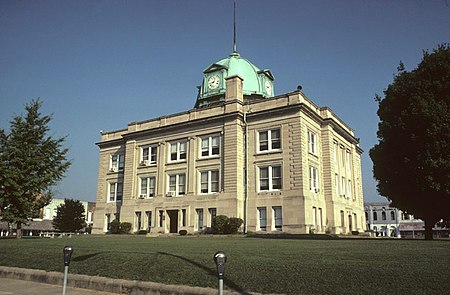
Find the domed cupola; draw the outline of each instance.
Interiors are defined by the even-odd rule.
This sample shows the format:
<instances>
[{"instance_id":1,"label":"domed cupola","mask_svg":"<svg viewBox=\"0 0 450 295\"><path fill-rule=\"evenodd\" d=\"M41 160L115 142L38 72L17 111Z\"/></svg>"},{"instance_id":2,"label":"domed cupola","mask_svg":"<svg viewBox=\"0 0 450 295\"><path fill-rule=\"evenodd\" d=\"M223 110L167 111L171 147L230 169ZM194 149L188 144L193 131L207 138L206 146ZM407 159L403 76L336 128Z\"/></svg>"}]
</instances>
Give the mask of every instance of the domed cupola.
<instances>
[{"instance_id":1,"label":"domed cupola","mask_svg":"<svg viewBox=\"0 0 450 295\"><path fill-rule=\"evenodd\" d=\"M248 100L266 98L272 97L274 92L273 84L274 78L270 70L261 70L246 59L240 57L239 53L233 52L229 57L212 64L203 71L204 75L202 85L198 87L199 91L195 107L199 108L225 101L224 100L226 88L225 78L237 75L243 79L243 88L244 100Z\"/></svg>"}]
</instances>

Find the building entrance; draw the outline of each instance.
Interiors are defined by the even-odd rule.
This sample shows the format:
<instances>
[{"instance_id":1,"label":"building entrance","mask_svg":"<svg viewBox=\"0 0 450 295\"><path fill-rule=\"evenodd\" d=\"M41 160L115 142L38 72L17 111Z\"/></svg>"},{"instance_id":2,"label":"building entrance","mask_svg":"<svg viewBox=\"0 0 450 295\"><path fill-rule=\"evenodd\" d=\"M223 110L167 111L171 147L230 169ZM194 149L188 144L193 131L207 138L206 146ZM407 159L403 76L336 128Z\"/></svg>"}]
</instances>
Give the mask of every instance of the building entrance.
<instances>
[{"instance_id":1,"label":"building entrance","mask_svg":"<svg viewBox=\"0 0 450 295\"><path fill-rule=\"evenodd\" d=\"M169 232L172 233L177 233L178 231L178 211L180 210L167 210L167 213L169 217L170 221L170 227Z\"/></svg>"}]
</instances>

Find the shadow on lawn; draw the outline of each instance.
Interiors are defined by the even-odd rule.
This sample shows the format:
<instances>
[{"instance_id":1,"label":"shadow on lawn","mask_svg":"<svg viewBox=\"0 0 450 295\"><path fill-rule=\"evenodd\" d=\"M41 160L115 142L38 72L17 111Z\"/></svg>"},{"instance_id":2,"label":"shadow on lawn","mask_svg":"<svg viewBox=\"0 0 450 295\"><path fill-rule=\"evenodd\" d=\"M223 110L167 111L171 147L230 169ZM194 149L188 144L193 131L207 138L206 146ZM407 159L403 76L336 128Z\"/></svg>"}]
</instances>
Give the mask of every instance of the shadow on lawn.
<instances>
[{"instance_id":1,"label":"shadow on lawn","mask_svg":"<svg viewBox=\"0 0 450 295\"><path fill-rule=\"evenodd\" d=\"M75 257L71 260L77 262L84 261L91 258L96 256L100 254L102 254L102 252L97 252L99 253L95 253L79 256L78 256Z\"/></svg>"},{"instance_id":2,"label":"shadow on lawn","mask_svg":"<svg viewBox=\"0 0 450 295\"><path fill-rule=\"evenodd\" d=\"M157 252L158 254L170 256L178 258L183 260L203 270L208 273L208 275L214 276L214 278L217 274L215 270L201 264L195 261L189 259L185 257L165 252ZM250 293L246 292L243 288L238 285L231 280L230 280L225 277L224 280L224 284L238 292L244 295L250 295Z\"/></svg>"}]
</instances>

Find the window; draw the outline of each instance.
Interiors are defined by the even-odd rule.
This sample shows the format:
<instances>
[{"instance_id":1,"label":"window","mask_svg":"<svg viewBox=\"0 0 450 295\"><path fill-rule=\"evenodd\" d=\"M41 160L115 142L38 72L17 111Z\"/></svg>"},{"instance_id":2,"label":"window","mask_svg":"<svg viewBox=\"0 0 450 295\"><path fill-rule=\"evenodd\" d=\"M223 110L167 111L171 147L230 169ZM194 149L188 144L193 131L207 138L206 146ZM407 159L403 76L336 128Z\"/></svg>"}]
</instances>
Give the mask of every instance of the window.
<instances>
[{"instance_id":1,"label":"window","mask_svg":"<svg viewBox=\"0 0 450 295\"><path fill-rule=\"evenodd\" d=\"M373 220L376 221L378 220L378 216L377 212L373 212Z\"/></svg>"},{"instance_id":2,"label":"window","mask_svg":"<svg viewBox=\"0 0 450 295\"><path fill-rule=\"evenodd\" d=\"M337 195L341 194L339 192L339 178L338 174L335 174L335 189L336 195Z\"/></svg>"},{"instance_id":3,"label":"window","mask_svg":"<svg viewBox=\"0 0 450 295\"><path fill-rule=\"evenodd\" d=\"M177 142L173 142L169 144L170 154L170 158L169 162L186 160L187 154L187 148L186 150L187 142L185 141L181 141Z\"/></svg>"},{"instance_id":4,"label":"window","mask_svg":"<svg viewBox=\"0 0 450 295\"><path fill-rule=\"evenodd\" d=\"M159 210L159 227L163 227L164 225L164 212L163 210Z\"/></svg>"},{"instance_id":5,"label":"window","mask_svg":"<svg viewBox=\"0 0 450 295\"><path fill-rule=\"evenodd\" d=\"M122 183L113 182L115 183L109 183L109 195L108 202L118 202L122 200L122 193L123 187Z\"/></svg>"},{"instance_id":6,"label":"window","mask_svg":"<svg viewBox=\"0 0 450 295\"><path fill-rule=\"evenodd\" d=\"M135 213L136 220L135 227L136 231L142 230L141 229L142 224L141 219L141 215L142 215L140 211L136 212Z\"/></svg>"},{"instance_id":7,"label":"window","mask_svg":"<svg viewBox=\"0 0 450 295\"><path fill-rule=\"evenodd\" d=\"M141 160L140 164L145 166L153 164L156 164L157 160L157 146L149 146L145 147L142 147L141 150Z\"/></svg>"},{"instance_id":8,"label":"window","mask_svg":"<svg viewBox=\"0 0 450 295\"><path fill-rule=\"evenodd\" d=\"M344 215L345 215L343 210L341 210L340 213L341 225L342 231L344 230L345 226L345 219Z\"/></svg>"},{"instance_id":9,"label":"window","mask_svg":"<svg viewBox=\"0 0 450 295\"><path fill-rule=\"evenodd\" d=\"M314 207L312 209L312 225L315 227L317 224L317 209L318 208Z\"/></svg>"},{"instance_id":10,"label":"window","mask_svg":"<svg viewBox=\"0 0 450 295\"><path fill-rule=\"evenodd\" d=\"M186 217L187 219L186 214L186 209L182 209L182 225L180 226L185 227L186 225Z\"/></svg>"},{"instance_id":11,"label":"window","mask_svg":"<svg viewBox=\"0 0 450 295\"><path fill-rule=\"evenodd\" d=\"M261 131L257 134L259 134L259 150L260 152L264 151L268 151L279 150L281 147L281 136L280 129L273 129L271 130Z\"/></svg>"},{"instance_id":12,"label":"window","mask_svg":"<svg viewBox=\"0 0 450 295\"><path fill-rule=\"evenodd\" d=\"M350 170L350 151L347 150L345 154L346 169L349 170Z\"/></svg>"},{"instance_id":13,"label":"window","mask_svg":"<svg viewBox=\"0 0 450 295\"><path fill-rule=\"evenodd\" d=\"M308 130L308 152L314 155L317 155L317 137L316 133L313 132Z\"/></svg>"},{"instance_id":14,"label":"window","mask_svg":"<svg viewBox=\"0 0 450 295\"><path fill-rule=\"evenodd\" d=\"M201 157L207 157L218 156L220 153L220 136L211 136L207 137L201 138Z\"/></svg>"},{"instance_id":15,"label":"window","mask_svg":"<svg viewBox=\"0 0 450 295\"><path fill-rule=\"evenodd\" d=\"M346 154L344 147L342 146L340 147L341 155L341 166L344 166L345 164L345 152Z\"/></svg>"},{"instance_id":16,"label":"window","mask_svg":"<svg viewBox=\"0 0 450 295\"><path fill-rule=\"evenodd\" d=\"M149 211L144 212L146 213L147 223L147 228L146 228L149 233L152 225L151 219L152 221L152 213L153 212Z\"/></svg>"},{"instance_id":17,"label":"window","mask_svg":"<svg viewBox=\"0 0 450 295\"><path fill-rule=\"evenodd\" d=\"M140 187L140 192L139 197L141 198L154 197L155 195L155 184L156 182L155 177L144 177L139 179L141 184Z\"/></svg>"},{"instance_id":18,"label":"window","mask_svg":"<svg viewBox=\"0 0 450 295\"><path fill-rule=\"evenodd\" d=\"M395 220L395 212L393 211L390 212L391 218L391 220Z\"/></svg>"},{"instance_id":19,"label":"window","mask_svg":"<svg viewBox=\"0 0 450 295\"><path fill-rule=\"evenodd\" d=\"M110 171L112 172L116 172L120 171L124 169L124 155L122 154L115 154L110 157Z\"/></svg>"},{"instance_id":20,"label":"window","mask_svg":"<svg viewBox=\"0 0 450 295\"><path fill-rule=\"evenodd\" d=\"M267 211L265 207L260 207L262 208L257 208L258 215L258 219L259 221L257 230L262 231L266 231L267 229Z\"/></svg>"},{"instance_id":21,"label":"window","mask_svg":"<svg viewBox=\"0 0 450 295\"><path fill-rule=\"evenodd\" d=\"M321 230L323 226L322 220L323 220L322 212L322 208L318 208L318 225L320 228Z\"/></svg>"},{"instance_id":22,"label":"window","mask_svg":"<svg viewBox=\"0 0 450 295\"><path fill-rule=\"evenodd\" d=\"M169 184L168 195L166 196L176 196L185 195L186 191L185 182L185 173L181 174L169 175Z\"/></svg>"},{"instance_id":23,"label":"window","mask_svg":"<svg viewBox=\"0 0 450 295\"><path fill-rule=\"evenodd\" d=\"M319 193L319 179L318 170L316 167L312 166L310 166L309 169L309 187L311 192Z\"/></svg>"},{"instance_id":24,"label":"window","mask_svg":"<svg viewBox=\"0 0 450 295\"><path fill-rule=\"evenodd\" d=\"M352 194L352 184L351 180L348 180L347 190L348 196L346 196L350 199L351 199L353 195Z\"/></svg>"},{"instance_id":25,"label":"window","mask_svg":"<svg viewBox=\"0 0 450 295\"><path fill-rule=\"evenodd\" d=\"M110 228L111 219L111 215L109 214L105 214L105 231L108 231Z\"/></svg>"},{"instance_id":26,"label":"window","mask_svg":"<svg viewBox=\"0 0 450 295\"><path fill-rule=\"evenodd\" d=\"M219 192L219 172L217 171L206 171L200 173L200 192L203 194L208 194L215 193Z\"/></svg>"},{"instance_id":27,"label":"window","mask_svg":"<svg viewBox=\"0 0 450 295\"><path fill-rule=\"evenodd\" d=\"M273 221L274 227L274 229L280 231L282 230L282 208L281 206L279 207L273 207L273 215L274 223Z\"/></svg>"},{"instance_id":28,"label":"window","mask_svg":"<svg viewBox=\"0 0 450 295\"><path fill-rule=\"evenodd\" d=\"M337 142L333 142L333 157L334 163L338 163L338 144Z\"/></svg>"},{"instance_id":29,"label":"window","mask_svg":"<svg viewBox=\"0 0 450 295\"><path fill-rule=\"evenodd\" d=\"M346 181L345 177L341 177L341 196L345 197L346 187Z\"/></svg>"},{"instance_id":30,"label":"window","mask_svg":"<svg viewBox=\"0 0 450 295\"><path fill-rule=\"evenodd\" d=\"M215 208L210 208L208 209L210 216L210 222L211 222L210 226L213 227L215 226L215 220L217 213L217 209Z\"/></svg>"},{"instance_id":31,"label":"window","mask_svg":"<svg viewBox=\"0 0 450 295\"><path fill-rule=\"evenodd\" d=\"M282 185L281 166L269 166L265 167L260 167L259 172L259 187L260 191L265 191L280 190L282 187Z\"/></svg>"},{"instance_id":32,"label":"window","mask_svg":"<svg viewBox=\"0 0 450 295\"><path fill-rule=\"evenodd\" d=\"M196 209L197 217L197 227L198 231L201 231L203 228L203 209Z\"/></svg>"},{"instance_id":33,"label":"window","mask_svg":"<svg viewBox=\"0 0 450 295\"><path fill-rule=\"evenodd\" d=\"M386 213L384 210L382 213L382 220L386 220Z\"/></svg>"}]
</instances>

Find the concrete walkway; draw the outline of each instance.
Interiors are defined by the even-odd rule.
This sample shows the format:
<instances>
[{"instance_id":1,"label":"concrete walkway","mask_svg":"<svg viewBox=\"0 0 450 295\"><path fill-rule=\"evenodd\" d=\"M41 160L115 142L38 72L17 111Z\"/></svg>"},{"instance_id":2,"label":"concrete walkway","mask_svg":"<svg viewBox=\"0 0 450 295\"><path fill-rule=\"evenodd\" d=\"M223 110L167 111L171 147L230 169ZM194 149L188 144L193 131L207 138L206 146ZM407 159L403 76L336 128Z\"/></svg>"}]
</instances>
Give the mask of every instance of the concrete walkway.
<instances>
[{"instance_id":1,"label":"concrete walkway","mask_svg":"<svg viewBox=\"0 0 450 295\"><path fill-rule=\"evenodd\" d=\"M0 278L0 295L61 295L62 293L62 286L53 285L34 282L30 281L18 280L12 279ZM117 295L117 294L76 288L68 287L66 291L66 295L93 295L95 294L100 295Z\"/></svg>"},{"instance_id":2,"label":"concrete walkway","mask_svg":"<svg viewBox=\"0 0 450 295\"><path fill-rule=\"evenodd\" d=\"M217 295L217 289L196 287L177 285L166 285L152 282L132 281L94 276L81 275L68 273L68 286L73 293L67 292L67 295L110 294L149 295L160 295L164 294L179 295ZM62 294L63 277L63 273L51 272L40 270L0 266L0 295L9 294L21 294L25 295L32 294L43 294L47 295ZM237 292L224 290L225 295L251 294L247 292ZM34 292L34 284L43 290ZM5 285L6 287L2 286L5 279ZM256 295L258 293L250 293Z\"/></svg>"}]
</instances>

